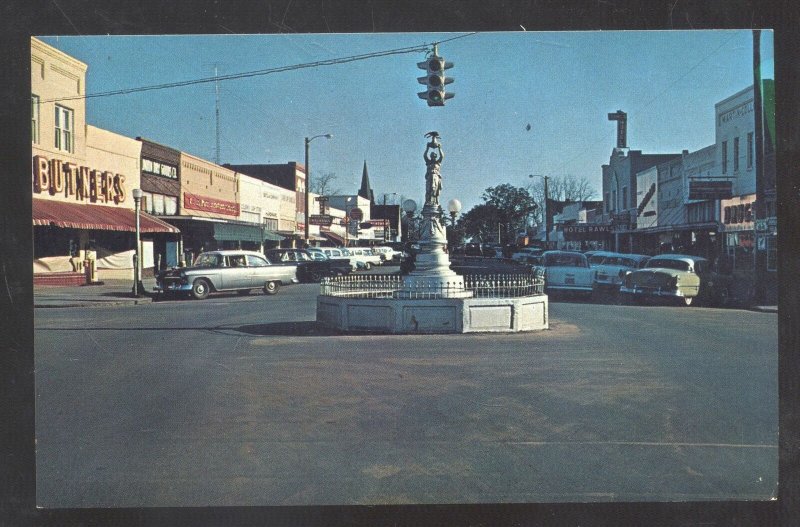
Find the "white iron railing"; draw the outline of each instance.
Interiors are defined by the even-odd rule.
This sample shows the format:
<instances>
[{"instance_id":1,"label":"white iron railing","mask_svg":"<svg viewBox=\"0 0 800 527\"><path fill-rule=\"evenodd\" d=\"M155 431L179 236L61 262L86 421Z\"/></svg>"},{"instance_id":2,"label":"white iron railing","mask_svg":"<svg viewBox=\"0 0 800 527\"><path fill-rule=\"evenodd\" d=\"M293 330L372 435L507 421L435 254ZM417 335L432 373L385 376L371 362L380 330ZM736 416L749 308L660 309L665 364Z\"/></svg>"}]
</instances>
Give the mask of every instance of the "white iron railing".
<instances>
[{"instance_id":1,"label":"white iron railing","mask_svg":"<svg viewBox=\"0 0 800 527\"><path fill-rule=\"evenodd\" d=\"M415 281L412 277L404 282L404 277L396 275L366 275L331 277L322 278L321 287L321 296L363 298L405 298L418 299L454 297L465 292L471 292L473 298L501 298L534 296L544 294L544 277L538 274L493 274L489 275L465 275L462 282L445 282L434 284L423 281Z\"/></svg>"}]
</instances>

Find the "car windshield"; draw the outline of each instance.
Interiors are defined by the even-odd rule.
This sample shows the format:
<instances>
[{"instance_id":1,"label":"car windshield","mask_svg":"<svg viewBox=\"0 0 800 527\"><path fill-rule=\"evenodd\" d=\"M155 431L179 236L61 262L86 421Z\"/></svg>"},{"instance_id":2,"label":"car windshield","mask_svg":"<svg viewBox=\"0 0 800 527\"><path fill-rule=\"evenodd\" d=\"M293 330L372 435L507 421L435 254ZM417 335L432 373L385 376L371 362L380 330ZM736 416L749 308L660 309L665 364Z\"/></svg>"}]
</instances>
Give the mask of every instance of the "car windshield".
<instances>
[{"instance_id":1,"label":"car windshield","mask_svg":"<svg viewBox=\"0 0 800 527\"><path fill-rule=\"evenodd\" d=\"M654 259L649 261L646 267L649 268L665 268L678 270L683 271L689 271L690 267L689 263L682 260L672 259Z\"/></svg>"},{"instance_id":2,"label":"car windshield","mask_svg":"<svg viewBox=\"0 0 800 527\"><path fill-rule=\"evenodd\" d=\"M202 267L215 267L219 266L222 257L218 254L208 253L201 253L196 259L193 266Z\"/></svg>"},{"instance_id":3,"label":"car windshield","mask_svg":"<svg viewBox=\"0 0 800 527\"><path fill-rule=\"evenodd\" d=\"M585 258L581 254L559 253L554 254L546 254L544 258L544 265L548 267L556 266L575 267L585 267L587 266Z\"/></svg>"},{"instance_id":4,"label":"car windshield","mask_svg":"<svg viewBox=\"0 0 800 527\"><path fill-rule=\"evenodd\" d=\"M600 255L592 255L588 260L590 264L599 264L604 263L604 259L606 259L606 256Z\"/></svg>"}]
</instances>

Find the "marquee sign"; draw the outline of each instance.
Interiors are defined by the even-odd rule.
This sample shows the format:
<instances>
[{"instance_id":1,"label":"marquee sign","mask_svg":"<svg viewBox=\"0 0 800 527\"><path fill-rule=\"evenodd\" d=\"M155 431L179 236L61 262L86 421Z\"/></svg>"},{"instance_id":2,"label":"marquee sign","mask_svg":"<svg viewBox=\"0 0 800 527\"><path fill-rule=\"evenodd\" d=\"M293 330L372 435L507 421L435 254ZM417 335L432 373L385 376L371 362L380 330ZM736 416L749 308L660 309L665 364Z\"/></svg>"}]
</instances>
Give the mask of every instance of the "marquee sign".
<instances>
[{"instance_id":1,"label":"marquee sign","mask_svg":"<svg viewBox=\"0 0 800 527\"><path fill-rule=\"evenodd\" d=\"M329 215L319 214L313 214L309 216L309 224L311 225L326 226L330 226L333 221L333 216Z\"/></svg>"}]
</instances>

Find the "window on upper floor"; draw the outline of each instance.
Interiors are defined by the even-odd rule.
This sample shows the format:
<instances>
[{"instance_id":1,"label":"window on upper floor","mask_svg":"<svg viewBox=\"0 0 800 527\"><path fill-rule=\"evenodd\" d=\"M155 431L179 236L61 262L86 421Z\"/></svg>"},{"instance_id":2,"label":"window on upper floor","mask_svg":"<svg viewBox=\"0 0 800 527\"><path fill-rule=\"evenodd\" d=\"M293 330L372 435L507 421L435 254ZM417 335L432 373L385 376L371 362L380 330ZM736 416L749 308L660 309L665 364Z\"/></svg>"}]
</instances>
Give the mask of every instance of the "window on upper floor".
<instances>
[{"instance_id":1,"label":"window on upper floor","mask_svg":"<svg viewBox=\"0 0 800 527\"><path fill-rule=\"evenodd\" d=\"M628 208L628 189L626 185L622 190L622 207L621 205L622 210L624 210Z\"/></svg>"},{"instance_id":2,"label":"window on upper floor","mask_svg":"<svg viewBox=\"0 0 800 527\"><path fill-rule=\"evenodd\" d=\"M751 132L747 134L747 168L750 169L753 167L754 149L754 134L755 133Z\"/></svg>"},{"instance_id":3,"label":"window on upper floor","mask_svg":"<svg viewBox=\"0 0 800 527\"><path fill-rule=\"evenodd\" d=\"M55 105L55 148L67 152L74 152L74 110L59 105Z\"/></svg>"},{"instance_id":4,"label":"window on upper floor","mask_svg":"<svg viewBox=\"0 0 800 527\"><path fill-rule=\"evenodd\" d=\"M727 160L728 156L727 149L728 144L726 140L721 143L722 148L721 149L721 161L722 173L725 174L727 173Z\"/></svg>"},{"instance_id":5,"label":"window on upper floor","mask_svg":"<svg viewBox=\"0 0 800 527\"><path fill-rule=\"evenodd\" d=\"M738 173L739 169L739 137L735 137L733 144L733 167L734 173Z\"/></svg>"},{"instance_id":6,"label":"window on upper floor","mask_svg":"<svg viewBox=\"0 0 800 527\"><path fill-rule=\"evenodd\" d=\"M31 117L32 121L31 126L31 138L33 143L38 144L40 139L40 133L39 135L40 125L40 118L39 114L40 110L40 100L39 96L31 94Z\"/></svg>"}]
</instances>

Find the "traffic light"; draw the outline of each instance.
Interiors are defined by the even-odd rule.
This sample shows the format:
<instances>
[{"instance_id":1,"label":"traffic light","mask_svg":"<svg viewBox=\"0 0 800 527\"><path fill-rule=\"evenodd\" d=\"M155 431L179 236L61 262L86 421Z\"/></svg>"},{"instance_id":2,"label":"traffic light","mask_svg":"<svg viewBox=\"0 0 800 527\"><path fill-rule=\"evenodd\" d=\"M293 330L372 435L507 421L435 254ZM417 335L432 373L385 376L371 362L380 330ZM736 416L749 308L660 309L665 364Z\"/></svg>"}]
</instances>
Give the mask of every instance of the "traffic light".
<instances>
[{"instance_id":1,"label":"traffic light","mask_svg":"<svg viewBox=\"0 0 800 527\"><path fill-rule=\"evenodd\" d=\"M445 76L445 70L453 67L453 63L445 61L443 57L438 56L436 50L426 61L418 63L419 68L426 70L426 76L418 78L418 82L427 86L426 91L417 93L419 97L427 101L428 106L444 106L445 100L452 98L455 94L446 91L445 86L453 82L453 79Z\"/></svg>"}]
</instances>

